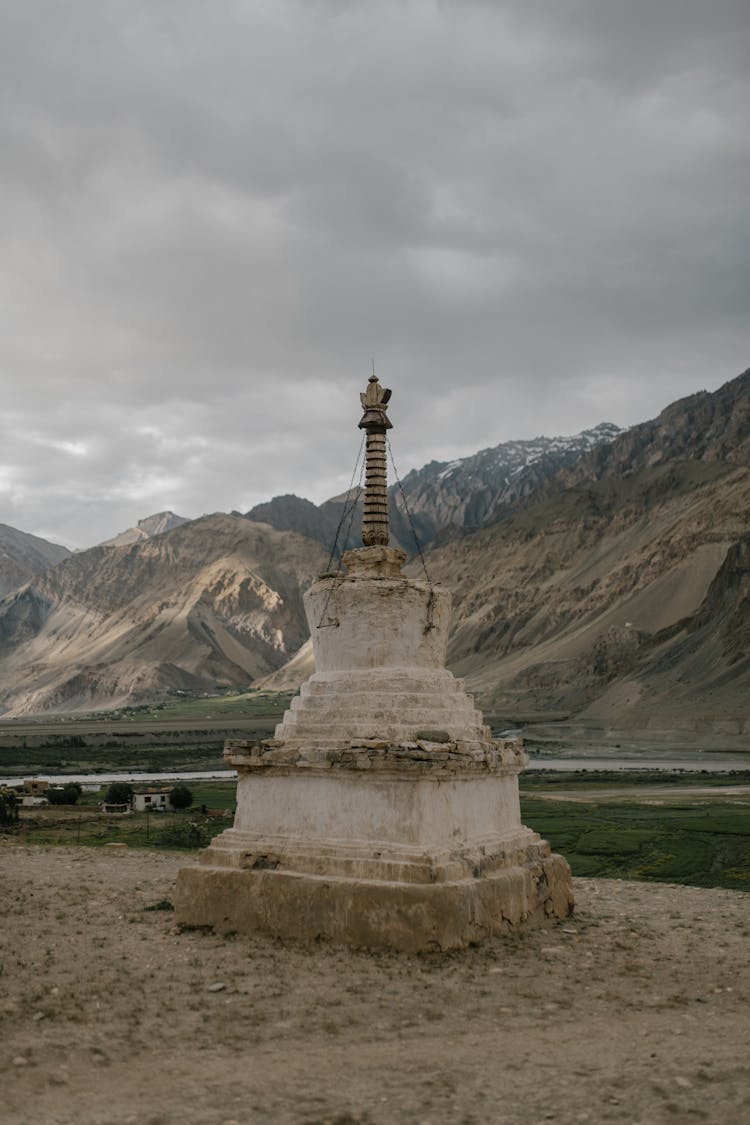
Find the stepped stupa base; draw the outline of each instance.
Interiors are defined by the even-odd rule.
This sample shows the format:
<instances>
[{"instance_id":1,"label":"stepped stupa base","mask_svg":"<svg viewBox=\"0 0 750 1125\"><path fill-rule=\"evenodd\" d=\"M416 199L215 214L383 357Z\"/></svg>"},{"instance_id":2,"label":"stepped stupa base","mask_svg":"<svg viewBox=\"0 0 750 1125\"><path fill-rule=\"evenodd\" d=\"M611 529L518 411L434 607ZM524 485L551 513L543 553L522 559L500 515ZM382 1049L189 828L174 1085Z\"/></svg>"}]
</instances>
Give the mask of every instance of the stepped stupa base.
<instances>
[{"instance_id":1,"label":"stepped stupa base","mask_svg":"<svg viewBox=\"0 0 750 1125\"><path fill-rule=\"evenodd\" d=\"M298 748L275 741L228 743L224 758L238 769L238 811L234 827L220 834L200 855L198 865L180 870L174 906L179 925L305 941L323 939L352 947L414 952L458 949L514 929L566 918L573 906L569 866L536 833L520 824L517 779L525 759L520 740L431 742L425 739L404 743L362 739L337 748Z\"/></svg>"}]
</instances>

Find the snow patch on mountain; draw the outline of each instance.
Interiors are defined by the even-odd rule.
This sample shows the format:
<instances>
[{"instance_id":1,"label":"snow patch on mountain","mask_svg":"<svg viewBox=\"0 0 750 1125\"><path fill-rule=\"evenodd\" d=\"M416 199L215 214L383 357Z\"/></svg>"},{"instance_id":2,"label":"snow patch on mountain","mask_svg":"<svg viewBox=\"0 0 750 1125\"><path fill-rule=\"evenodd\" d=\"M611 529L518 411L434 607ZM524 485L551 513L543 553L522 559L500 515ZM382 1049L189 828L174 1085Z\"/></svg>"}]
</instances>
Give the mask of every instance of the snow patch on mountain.
<instances>
[{"instance_id":1,"label":"snow patch on mountain","mask_svg":"<svg viewBox=\"0 0 750 1125\"><path fill-rule=\"evenodd\" d=\"M404 493L423 542L427 542L440 532L452 527L463 528L480 526L500 518L504 508L529 494L538 485L597 446L610 442L623 431L615 423L604 422L574 435L539 436L529 439L516 439L482 450L471 456L446 462L433 462L408 474L403 481Z\"/></svg>"}]
</instances>

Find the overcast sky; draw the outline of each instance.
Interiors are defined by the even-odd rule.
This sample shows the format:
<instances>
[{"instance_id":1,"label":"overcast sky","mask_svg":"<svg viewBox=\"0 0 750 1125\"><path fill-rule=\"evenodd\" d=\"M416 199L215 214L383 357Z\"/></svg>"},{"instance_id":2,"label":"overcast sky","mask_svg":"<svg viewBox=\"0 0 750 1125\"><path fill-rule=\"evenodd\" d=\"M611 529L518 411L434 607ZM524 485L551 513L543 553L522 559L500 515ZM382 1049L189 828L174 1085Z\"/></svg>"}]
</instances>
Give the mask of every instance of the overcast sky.
<instances>
[{"instance_id":1,"label":"overcast sky","mask_svg":"<svg viewBox=\"0 0 750 1125\"><path fill-rule=\"evenodd\" d=\"M401 474L431 459L451 459L510 438L575 432L605 419L624 426L648 418L681 395L717 387L750 365L750 17L747 0L443 0L297 0L0 0L0 428L0 521L70 545L89 546L164 508L189 516L239 509L290 490L319 502L347 486L359 444L358 401L374 359L381 381L392 388L393 449Z\"/></svg>"}]
</instances>

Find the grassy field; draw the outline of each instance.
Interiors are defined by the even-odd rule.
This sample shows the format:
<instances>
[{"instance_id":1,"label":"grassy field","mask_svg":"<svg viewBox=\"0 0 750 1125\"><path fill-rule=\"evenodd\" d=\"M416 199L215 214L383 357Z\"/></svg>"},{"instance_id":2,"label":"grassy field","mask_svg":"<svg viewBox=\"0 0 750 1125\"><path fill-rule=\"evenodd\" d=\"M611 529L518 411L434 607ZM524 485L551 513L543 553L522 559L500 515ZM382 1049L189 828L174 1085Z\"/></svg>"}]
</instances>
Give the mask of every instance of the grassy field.
<instances>
[{"instance_id":1,"label":"grassy field","mask_svg":"<svg viewBox=\"0 0 750 1125\"><path fill-rule=\"evenodd\" d=\"M161 704L139 708L127 708L114 714L124 719L144 714L167 723L177 720L194 719L274 717L279 719L287 708L293 693L286 692L249 691L243 694L200 697L179 697Z\"/></svg>"},{"instance_id":2,"label":"grassy field","mask_svg":"<svg viewBox=\"0 0 750 1125\"><path fill-rule=\"evenodd\" d=\"M626 771L530 771L521 776L522 819L568 858L574 874L682 883L750 891L750 798L725 787L750 785L750 769L721 774L701 770L674 772L645 769ZM177 697L164 704L68 718L0 721L0 775L22 777L37 773L81 773L124 770L167 772L223 769L222 747L225 739L267 737L290 703L290 693L251 692L210 697ZM83 794L76 807L53 806L23 811L17 833L27 842L48 845L122 845L155 849L201 847L231 822L235 801L235 781L188 783L194 797L192 808L180 813L105 815L98 809L102 794ZM718 792L708 795L699 791L709 786Z\"/></svg>"},{"instance_id":3,"label":"grassy field","mask_svg":"<svg viewBox=\"0 0 750 1125\"><path fill-rule=\"evenodd\" d=\"M574 875L658 881L750 891L750 799L694 796L648 802L645 787L643 801L598 799L594 790L586 801L554 800L554 792L521 792L522 819L569 859ZM203 846L215 835L230 825L235 803L234 781L189 782L194 799L192 808L178 813L103 815L97 807L102 794L84 794L76 807L51 806L24 812L17 832L25 842L52 845L89 845L124 844L130 847L194 849Z\"/></svg>"},{"instance_id":4,"label":"grassy field","mask_svg":"<svg viewBox=\"0 0 750 1125\"><path fill-rule=\"evenodd\" d=\"M189 787L193 797L192 807L179 812L105 814L100 811L99 803L103 798L106 787L99 793L83 793L75 806L47 806L22 810L16 833L23 842L46 845L99 846L111 844L124 844L131 847L196 849L205 846L214 835L231 825L235 806L235 782L190 782Z\"/></svg>"},{"instance_id":5,"label":"grassy field","mask_svg":"<svg viewBox=\"0 0 750 1125\"><path fill-rule=\"evenodd\" d=\"M81 773L132 769L146 772L223 769L222 750L226 738L261 738L270 736L292 698L289 693L250 692L242 695L180 699L159 706L130 708L119 711L67 718L16 720L0 721L0 776L22 777L37 773Z\"/></svg>"},{"instance_id":6,"label":"grassy field","mask_svg":"<svg viewBox=\"0 0 750 1125\"><path fill-rule=\"evenodd\" d=\"M80 774L131 770L149 772L166 772L215 770L227 768L222 756L224 738L220 737L214 742L187 745L97 748L93 747L39 747L18 751L0 747L0 775L21 778L38 774Z\"/></svg>"},{"instance_id":7,"label":"grassy field","mask_svg":"<svg viewBox=\"0 0 750 1125\"><path fill-rule=\"evenodd\" d=\"M621 788L667 786L675 788L692 787L723 787L750 784L750 769L744 768L722 772L711 772L707 770L660 770L644 768L623 771L607 770L534 770L521 773L520 788L528 792L541 791L547 793L562 790L591 791L594 795L597 791Z\"/></svg>"},{"instance_id":8,"label":"grassy field","mask_svg":"<svg viewBox=\"0 0 750 1125\"><path fill-rule=\"evenodd\" d=\"M658 881L750 891L750 795L742 789L750 784L750 770L738 770L727 773L650 771L601 771L544 772L535 771L521 775L522 818L567 858L575 875Z\"/></svg>"},{"instance_id":9,"label":"grassy field","mask_svg":"<svg viewBox=\"0 0 750 1125\"><path fill-rule=\"evenodd\" d=\"M524 793L521 800L523 821L550 841L554 849L565 855L575 875L610 877L679 883L697 886L750 890L750 803L694 798L648 803L633 801L592 801L588 803L549 800Z\"/></svg>"}]
</instances>

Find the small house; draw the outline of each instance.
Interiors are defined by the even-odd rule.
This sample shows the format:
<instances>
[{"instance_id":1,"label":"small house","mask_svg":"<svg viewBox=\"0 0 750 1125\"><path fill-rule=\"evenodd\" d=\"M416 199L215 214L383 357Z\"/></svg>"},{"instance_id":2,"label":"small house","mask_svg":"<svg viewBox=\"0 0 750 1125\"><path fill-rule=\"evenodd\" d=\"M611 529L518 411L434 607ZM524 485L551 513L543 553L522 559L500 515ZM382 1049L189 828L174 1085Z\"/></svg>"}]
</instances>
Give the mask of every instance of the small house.
<instances>
[{"instance_id":1,"label":"small house","mask_svg":"<svg viewBox=\"0 0 750 1125\"><path fill-rule=\"evenodd\" d=\"M24 779L23 784L24 791L31 796L43 796L50 787L49 781L37 778Z\"/></svg>"},{"instance_id":2,"label":"small house","mask_svg":"<svg viewBox=\"0 0 750 1125\"><path fill-rule=\"evenodd\" d=\"M160 790L150 789L135 791L132 796L131 803L132 810L137 812L150 811L156 811L163 812L169 810L169 797L170 789L164 789Z\"/></svg>"}]
</instances>

